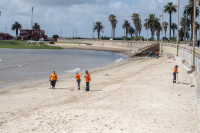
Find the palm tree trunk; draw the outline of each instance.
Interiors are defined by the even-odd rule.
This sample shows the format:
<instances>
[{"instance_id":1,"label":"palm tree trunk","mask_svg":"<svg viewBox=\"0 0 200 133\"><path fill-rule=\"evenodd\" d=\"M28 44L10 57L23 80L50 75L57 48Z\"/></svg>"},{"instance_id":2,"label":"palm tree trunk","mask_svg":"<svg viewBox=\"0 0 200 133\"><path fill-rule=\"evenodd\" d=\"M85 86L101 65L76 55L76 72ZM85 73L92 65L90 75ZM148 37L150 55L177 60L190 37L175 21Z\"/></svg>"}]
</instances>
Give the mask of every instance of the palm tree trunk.
<instances>
[{"instance_id":1,"label":"palm tree trunk","mask_svg":"<svg viewBox=\"0 0 200 133\"><path fill-rule=\"evenodd\" d=\"M165 31L165 41L166 39L166 29Z\"/></svg>"},{"instance_id":2,"label":"palm tree trunk","mask_svg":"<svg viewBox=\"0 0 200 133\"><path fill-rule=\"evenodd\" d=\"M170 23L169 21L170 25L169 27L170 31L169 36L169 40L171 40L171 12L169 13L170 15L170 21L169 19Z\"/></svg>"},{"instance_id":3,"label":"palm tree trunk","mask_svg":"<svg viewBox=\"0 0 200 133\"><path fill-rule=\"evenodd\" d=\"M100 32L98 32L98 40L100 36Z\"/></svg>"},{"instance_id":4,"label":"palm tree trunk","mask_svg":"<svg viewBox=\"0 0 200 133\"><path fill-rule=\"evenodd\" d=\"M173 38L175 34L175 29L173 29Z\"/></svg>"},{"instance_id":5,"label":"palm tree trunk","mask_svg":"<svg viewBox=\"0 0 200 133\"><path fill-rule=\"evenodd\" d=\"M197 40L197 27L196 29L196 42Z\"/></svg>"},{"instance_id":6,"label":"palm tree trunk","mask_svg":"<svg viewBox=\"0 0 200 133\"><path fill-rule=\"evenodd\" d=\"M113 38L115 38L115 30L114 28L114 33Z\"/></svg>"},{"instance_id":7,"label":"palm tree trunk","mask_svg":"<svg viewBox=\"0 0 200 133\"><path fill-rule=\"evenodd\" d=\"M126 38L127 36L127 31L128 31L126 26Z\"/></svg>"},{"instance_id":8,"label":"palm tree trunk","mask_svg":"<svg viewBox=\"0 0 200 133\"><path fill-rule=\"evenodd\" d=\"M191 15L191 40L193 37L193 15ZM193 14L193 13L192 12L192 14Z\"/></svg>"}]
</instances>

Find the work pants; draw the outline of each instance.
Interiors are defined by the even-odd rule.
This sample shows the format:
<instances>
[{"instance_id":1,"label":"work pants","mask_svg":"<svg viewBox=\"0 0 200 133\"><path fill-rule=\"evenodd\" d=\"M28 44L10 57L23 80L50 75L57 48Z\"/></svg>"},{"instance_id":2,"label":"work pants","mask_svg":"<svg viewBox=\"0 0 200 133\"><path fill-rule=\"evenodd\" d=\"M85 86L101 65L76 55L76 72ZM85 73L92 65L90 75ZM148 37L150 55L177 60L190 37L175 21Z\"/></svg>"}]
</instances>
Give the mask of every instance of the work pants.
<instances>
[{"instance_id":1,"label":"work pants","mask_svg":"<svg viewBox=\"0 0 200 133\"><path fill-rule=\"evenodd\" d=\"M89 91L89 82L86 82L86 91Z\"/></svg>"},{"instance_id":2,"label":"work pants","mask_svg":"<svg viewBox=\"0 0 200 133\"><path fill-rule=\"evenodd\" d=\"M52 80L51 83L51 84L54 88L56 84L56 80Z\"/></svg>"},{"instance_id":3,"label":"work pants","mask_svg":"<svg viewBox=\"0 0 200 133\"><path fill-rule=\"evenodd\" d=\"M176 73L173 73L173 83L176 83Z\"/></svg>"},{"instance_id":4,"label":"work pants","mask_svg":"<svg viewBox=\"0 0 200 133\"><path fill-rule=\"evenodd\" d=\"M81 79L77 80L78 88L79 91L80 89L80 84L81 80L79 80Z\"/></svg>"}]
</instances>

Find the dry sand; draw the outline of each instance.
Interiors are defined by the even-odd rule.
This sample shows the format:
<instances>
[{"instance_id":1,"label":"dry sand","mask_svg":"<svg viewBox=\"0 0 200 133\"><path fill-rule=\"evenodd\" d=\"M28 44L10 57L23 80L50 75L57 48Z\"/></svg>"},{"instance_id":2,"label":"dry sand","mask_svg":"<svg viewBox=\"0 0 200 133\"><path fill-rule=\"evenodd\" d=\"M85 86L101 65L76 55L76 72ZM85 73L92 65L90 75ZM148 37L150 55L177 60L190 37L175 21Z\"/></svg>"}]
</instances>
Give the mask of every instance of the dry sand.
<instances>
[{"instance_id":1,"label":"dry sand","mask_svg":"<svg viewBox=\"0 0 200 133\"><path fill-rule=\"evenodd\" d=\"M67 76L60 77L55 89L49 89L49 84L48 80L39 81L20 85L12 86L5 88L0 91L0 132L5 133L22 133L26 132L55 133L196 133L200 132L197 108L195 94L195 88L191 87L190 80L183 65L164 57L158 59L146 58L132 58L122 62L94 70L90 71L92 80L90 86L91 92L85 92L84 73L80 73L82 78L81 89L79 92L76 88L75 75L71 74ZM178 80L187 84L172 84L172 74L173 68L177 63L179 66L179 75Z\"/></svg>"}]
</instances>

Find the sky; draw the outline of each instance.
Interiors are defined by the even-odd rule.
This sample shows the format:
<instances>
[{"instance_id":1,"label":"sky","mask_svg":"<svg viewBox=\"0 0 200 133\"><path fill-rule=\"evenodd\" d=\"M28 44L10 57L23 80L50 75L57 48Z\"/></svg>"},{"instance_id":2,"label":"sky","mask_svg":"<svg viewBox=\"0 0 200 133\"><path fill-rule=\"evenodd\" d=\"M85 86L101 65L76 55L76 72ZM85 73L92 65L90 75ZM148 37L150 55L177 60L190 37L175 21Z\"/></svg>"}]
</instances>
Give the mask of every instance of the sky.
<instances>
[{"instance_id":1,"label":"sky","mask_svg":"<svg viewBox=\"0 0 200 133\"><path fill-rule=\"evenodd\" d=\"M73 37L73 28L77 29L77 36L84 38L92 38L92 32L93 22L101 21L105 28L104 31L105 32L100 34L100 36L105 36L110 37L112 28L108 18L110 14L114 14L118 21L117 26L115 32L116 32L115 37L121 37L124 35L124 31L122 27L123 21L124 23L124 18L130 22L134 28L133 22L131 18L132 14L139 13L143 24L145 19L147 18L145 14L141 14L141 12L147 14L154 13L158 18L162 13L161 9L160 9L151 5L155 5L163 8L168 2L172 2L176 5L178 4L178 0L1 0L0 9L1 13L0 20L0 33L8 33L15 37L15 31L11 31L12 24L17 21L22 25L23 29L31 29L32 7L34 7L33 18L33 22L39 24L42 30L46 30L45 31L49 38L56 34L62 37ZM183 11L189 0L180 0L180 19L183 15ZM172 22L178 23L177 22L178 13L172 13ZM163 21L167 21L169 24L169 14L164 13L163 17ZM147 31L143 26L141 33L142 36L147 37ZM97 38L97 32L94 32L94 37ZM169 27L166 35L169 37ZM74 30L74 37L76 37L76 30ZM199 22L199 16L196 21ZM162 22L162 18L160 18L160 22ZM150 38L150 31L148 31L149 35Z\"/></svg>"}]
</instances>

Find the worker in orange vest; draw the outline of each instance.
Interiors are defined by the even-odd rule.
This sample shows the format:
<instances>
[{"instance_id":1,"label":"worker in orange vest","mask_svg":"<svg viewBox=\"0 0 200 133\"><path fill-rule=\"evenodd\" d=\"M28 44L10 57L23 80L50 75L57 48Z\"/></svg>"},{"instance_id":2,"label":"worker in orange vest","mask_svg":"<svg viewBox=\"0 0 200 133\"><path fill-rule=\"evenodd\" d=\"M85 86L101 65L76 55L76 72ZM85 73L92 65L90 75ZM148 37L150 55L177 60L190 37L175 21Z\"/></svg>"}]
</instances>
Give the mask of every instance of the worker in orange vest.
<instances>
[{"instance_id":1,"label":"worker in orange vest","mask_svg":"<svg viewBox=\"0 0 200 133\"><path fill-rule=\"evenodd\" d=\"M86 69L85 73L86 73L85 79L86 85L86 91L89 91L89 84L91 80L90 75Z\"/></svg>"},{"instance_id":2,"label":"worker in orange vest","mask_svg":"<svg viewBox=\"0 0 200 133\"><path fill-rule=\"evenodd\" d=\"M54 89L56 84L57 78L57 73L56 75L54 70L53 72L50 76L50 79L53 90Z\"/></svg>"},{"instance_id":3,"label":"worker in orange vest","mask_svg":"<svg viewBox=\"0 0 200 133\"><path fill-rule=\"evenodd\" d=\"M80 90L80 83L81 81L80 76L77 72L76 74L76 78L75 76L76 80L77 78L78 90Z\"/></svg>"},{"instance_id":4,"label":"worker in orange vest","mask_svg":"<svg viewBox=\"0 0 200 133\"><path fill-rule=\"evenodd\" d=\"M177 64L174 68L173 76L174 78L173 79L173 83L176 83L176 75L178 72L178 68Z\"/></svg>"},{"instance_id":5,"label":"worker in orange vest","mask_svg":"<svg viewBox=\"0 0 200 133\"><path fill-rule=\"evenodd\" d=\"M160 52L156 52L156 55L158 59L159 53Z\"/></svg>"}]
</instances>

